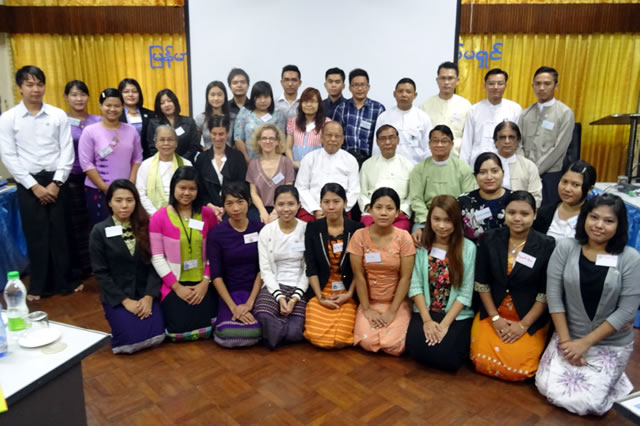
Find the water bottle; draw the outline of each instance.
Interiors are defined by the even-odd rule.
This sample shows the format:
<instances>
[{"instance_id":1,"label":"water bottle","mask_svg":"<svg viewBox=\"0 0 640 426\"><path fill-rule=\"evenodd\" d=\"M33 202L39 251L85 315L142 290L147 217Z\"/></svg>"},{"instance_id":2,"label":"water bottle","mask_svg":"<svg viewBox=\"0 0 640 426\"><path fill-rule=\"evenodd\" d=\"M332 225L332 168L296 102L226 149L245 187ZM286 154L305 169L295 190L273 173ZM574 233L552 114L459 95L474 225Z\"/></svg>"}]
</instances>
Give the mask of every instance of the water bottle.
<instances>
[{"instance_id":1,"label":"water bottle","mask_svg":"<svg viewBox=\"0 0 640 426\"><path fill-rule=\"evenodd\" d=\"M26 297L27 291L19 276L19 272L15 271L8 272L8 281L4 291L4 296L7 307L7 312L9 336L9 341L16 341L22 334L26 327L26 318L29 312L26 303Z\"/></svg>"},{"instance_id":2,"label":"water bottle","mask_svg":"<svg viewBox=\"0 0 640 426\"><path fill-rule=\"evenodd\" d=\"M7 333L1 313L0 314L0 358L5 357L3 356L7 355L8 350Z\"/></svg>"}]
</instances>

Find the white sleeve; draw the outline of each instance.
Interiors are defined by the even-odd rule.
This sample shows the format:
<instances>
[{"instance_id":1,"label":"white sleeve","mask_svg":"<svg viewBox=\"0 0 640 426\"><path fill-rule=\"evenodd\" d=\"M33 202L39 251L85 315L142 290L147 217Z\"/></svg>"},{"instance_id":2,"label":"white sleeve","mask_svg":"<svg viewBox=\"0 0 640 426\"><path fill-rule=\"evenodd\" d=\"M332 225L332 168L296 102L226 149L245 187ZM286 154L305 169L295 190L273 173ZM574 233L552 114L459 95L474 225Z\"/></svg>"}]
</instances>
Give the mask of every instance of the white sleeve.
<instances>
[{"instance_id":1,"label":"white sleeve","mask_svg":"<svg viewBox=\"0 0 640 426\"><path fill-rule=\"evenodd\" d=\"M474 111L472 107L467 116L464 127L462 141L460 149L460 159L464 161L470 165L473 144L474 130L474 124L473 115Z\"/></svg>"},{"instance_id":2,"label":"white sleeve","mask_svg":"<svg viewBox=\"0 0 640 426\"><path fill-rule=\"evenodd\" d=\"M64 182L68 179L75 159L74 145L71 133L71 129L66 115L61 109L59 112L59 129L58 140L60 152L53 180Z\"/></svg>"},{"instance_id":3,"label":"white sleeve","mask_svg":"<svg viewBox=\"0 0 640 426\"><path fill-rule=\"evenodd\" d=\"M269 244L272 243L272 234L271 230L272 226L266 225L260 232L258 242L260 274L263 281L263 285L276 300L278 300L284 296L280 289L275 276L275 265L273 265L270 258L270 254L274 247ZM270 225L279 226L277 221Z\"/></svg>"},{"instance_id":4,"label":"white sleeve","mask_svg":"<svg viewBox=\"0 0 640 426\"><path fill-rule=\"evenodd\" d=\"M351 211L351 210L355 205L360 195L360 183L357 160L352 155L345 152L350 158L347 159L348 163L348 167L349 173L347 177L348 181L346 191L347 189L347 211Z\"/></svg>"},{"instance_id":5,"label":"white sleeve","mask_svg":"<svg viewBox=\"0 0 640 426\"><path fill-rule=\"evenodd\" d=\"M141 203L142 205L149 215L151 217L157 210L147 195L147 182L150 162L146 160L141 163L141 164L138 170L135 184L139 194Z\"/></svg>"},{"instance_id":6,"label":"white sleeve","mask_svg":"<svg viewBox=\"0 0 640 426\"><path fill-rule=\"evenodd\" d=\"M315 158L312 152L303 158L295 181L295 187L298 189L302 206L309 214L313 215L313 211L320 210L320 206L315 197L311 192L311 170L313 166L313 162L312 158Z\"/></svg>"},{"instance_id":7,"label":"white sleeve","mask_svg":"<svg viewBox=\"0 0 640 426\"><path fill-rule=\"evenodd\" d=\"M303 254L301 261L300 274L296 288L292 297L297 297L300 301L302 298L307 291L309 287L309 280L306 274L306 268L305 257ZM300 240L304 242L305 240L306 223L304 221L297 231L299 236Z\"/></svg>"},{"instance_id":8,"label":"white sleeve","mask_svg":"<svg viewBox=\"0 0 640 426\"><path fill-rule=\"evenodd\" d=\"M17 146L13 127L14 111L9 110L0 117L0 156L8 171L18 183L28 189L37 184L36 180L29 173L25 167L23 167L17 153Z\"/></svg>"}]
</instances>

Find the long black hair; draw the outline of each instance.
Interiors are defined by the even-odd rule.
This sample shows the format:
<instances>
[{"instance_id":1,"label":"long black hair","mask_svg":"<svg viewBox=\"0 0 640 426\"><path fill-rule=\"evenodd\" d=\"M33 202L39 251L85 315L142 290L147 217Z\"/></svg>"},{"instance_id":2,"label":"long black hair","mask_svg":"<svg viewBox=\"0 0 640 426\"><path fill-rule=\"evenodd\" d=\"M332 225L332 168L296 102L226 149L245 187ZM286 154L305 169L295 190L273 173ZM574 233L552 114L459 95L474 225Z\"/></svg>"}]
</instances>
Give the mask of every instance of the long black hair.
<instances>
[{"instance_id":1,"label":"long black hair","mask_svg":"<svg viewBox=\"0 0 640 426\"><path fill-rule=\"evenodd\" d=\"M180 166L174 173L170 183L169 203L177 212L178 204L174 194L176 185L181 181L184 180L194 181L197 188L197 193L195 198L192 203L192 209L193 213L200 213L204 204L202 196L202 192L199 187L198 171L192 166Z\"/></svg>"}]
</instances>

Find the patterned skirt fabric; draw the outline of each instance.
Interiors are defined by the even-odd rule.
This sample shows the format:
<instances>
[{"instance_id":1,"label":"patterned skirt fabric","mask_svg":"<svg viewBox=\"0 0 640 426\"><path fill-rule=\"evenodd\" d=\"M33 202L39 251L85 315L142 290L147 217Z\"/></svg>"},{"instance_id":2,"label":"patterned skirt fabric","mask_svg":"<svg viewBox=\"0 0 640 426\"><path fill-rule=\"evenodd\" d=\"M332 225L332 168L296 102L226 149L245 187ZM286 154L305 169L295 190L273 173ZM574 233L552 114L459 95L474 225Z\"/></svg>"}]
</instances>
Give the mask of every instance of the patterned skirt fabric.
<instances>
[{"instance_id":1,"label":"patterned skirt fabric","mask_svg":"<svg viewBox=\"0 0 640 426\"><path fill-rule=\"evenodd\" d=\"M304 337L314 345L325 348L336 348L348 346L352 346L354 341L354 337L353 333L355 322L357 306L352 298L336 309L327 308L321 305L317 297L314 297L307 303L306 312ZM346 290L332 290L331 285L326 285L322 292L323 298L329 298L337 294L346 293Z\"/></svg>"},{"instance_id":2,"label":"patterned skirt fabric","mask_svg":"<svg viewBox=\"0 0 640 426\"><path fill-rule=\"evenodd\" d=\"M89 222L92 226L106 219L109 215L105 195L103 192L98 189L86 186L85 187L85 195L86 205L89 217Z\"/></svg>"},{"instance_id":3,"label":"patterned skirt fabric","mask_svg":"<svg viewBox=\"0 0 640 426\"><path fill-rule=\"evenodd\" d=\"M218 313L214 335L214 341L221 346L229 348L252 346L259 342L262 337L262 331L260 323L250 324L245 324L239 321L232 320L233 314L225 302L220 298L218 306ZM230 291L229 293L234 302L238 305L246 303L250 295L249 291Z\"/></svg>"},{"instance_id":4,"label":"patterned skirt fabric","mask_svg":"<svg viewBox=\"0 0 640 426\"><path fill-rule=\"evenodd\" d=\"M215 294L210 286L209 289L199 305L191 305L177 296L177 294L172 290L161 303L165 321L166 333L168 338L173 341L190 341L210 338L212 330L212 320L215 316L214 302L215 298ZM182 285L191 286L199 284L195 282L181 282Z\"/></svg>"},{"instance_id":5,"label":"patterned skirt fabric","mask_svg":"<svg viewBox=\"0 0 640 426\"><path fill-rule=\"evenodd\" d=\"M471 333L470 357L475 366L476 372L508 381L522 381L534 376L537 370L541 354L544 349L548 330L548 325L537 331L533 336L525 332L522 337L513 343L504 343L497 334L489 317L481 320L478 313L473 322ZM504 318L510 321L520 321L513 305L511 297L507 296L503 301L498 309L499 314Z\"/></svg>"},{"instance_id":6,"label":"patterned skirt fabric","mask_svg":"<svg viewBox=\"0 0 640 426\"><path fill-rule=\"evenodd\" d=\"M404 352L406 341L406 336L411 316L411 310L409 301L405 300L400 306L393 322L387 327L380 329L373 329L364 314L361 306L358 307L354 330L354 344L359 345L364 349L368 351L376 352L380 350L392 355L399 356ZM375 309L383 313L387 311L391 306L391 302L370 301L370 306Z\"/></svg>"},{"instance_id":7,"label":"patterned skirt fabric","mask_svg":"<svg viewBox=\"0 0 640 426\"><path fill-rule=\"evenodd\" d=\"M593 346L583 355L589 366L574 366L568 363L558 348L559 339L555 332L542 357L535 381L538 390L543 395L553 404L580 415L594 414L603 415L611 409L615 400L627 395L633 390L633 386L624 371L625 370L633 349L633 342L623 346Z\"/></svg>"},{"instance_id":8,"label":"patterned skirt fabric","mask_svg":"<svg viewBox=\"0 0 640 426\"><path fill-rule=\"evenodd\" d=\"M83 280L91 273L91 269L88 244L90 231L89 218L85 196L85 190L84 181L86 176L83 174L71 174L66 184L68 193L69 211L68 215L69 221L67 229L69 230L70 254L73 260L72 265L72 280Z\"/></svg>"},{"instance_id":9,"label":"patterned skirt fabric","mask_svg":"<svg viewBox=\"0 0 640 426\"><path fill-rule=\"evenodd\" d=\"M113 354L120 354L122 353L129 354L160 344L165 339L162 310L158 301L154 299L152 307L152 315L142 320L138 317L127 310L122 304L115 307L105 304L103 306L105 312L105 316L112 330L112 337L111 342Z\"/></svg>"},{"instance_id":10,"label":"patterned skirt fabric","mask_svg":"<svg viewBox=\"0 0 640 426\"><path fill-rule=\"evenodd\" d=\"M305 308L308 303L304 300L299 300L294 306L293 312L287 316L280 313L280 305L264 286L258 295L254 307L254 315L262 326L262 333L265 345L273 350L278 345L285 342L298 342L304 340ZM279 286L287 301L294 294L295 287L281 285Z\"/></svg>"}]
</instances>

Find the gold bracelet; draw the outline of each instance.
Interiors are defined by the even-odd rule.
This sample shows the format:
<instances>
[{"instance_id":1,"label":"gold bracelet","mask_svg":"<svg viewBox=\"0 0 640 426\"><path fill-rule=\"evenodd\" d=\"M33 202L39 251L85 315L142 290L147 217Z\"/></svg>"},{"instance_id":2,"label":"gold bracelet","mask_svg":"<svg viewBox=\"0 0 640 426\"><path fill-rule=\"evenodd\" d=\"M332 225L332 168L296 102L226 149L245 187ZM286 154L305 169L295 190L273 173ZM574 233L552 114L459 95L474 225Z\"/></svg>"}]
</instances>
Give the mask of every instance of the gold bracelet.
<instances>
[{"instance_id":1,"label":"gold bracelet","mask_svg":"<svg viewBox=\"0 0 640 426\"><path fill-rule=\"evenodd\" d=\"M524 331L526 331L526 328L520 323L522 322L517 323L519 324L520 328Z\"/></svg>"}]
</instances>

